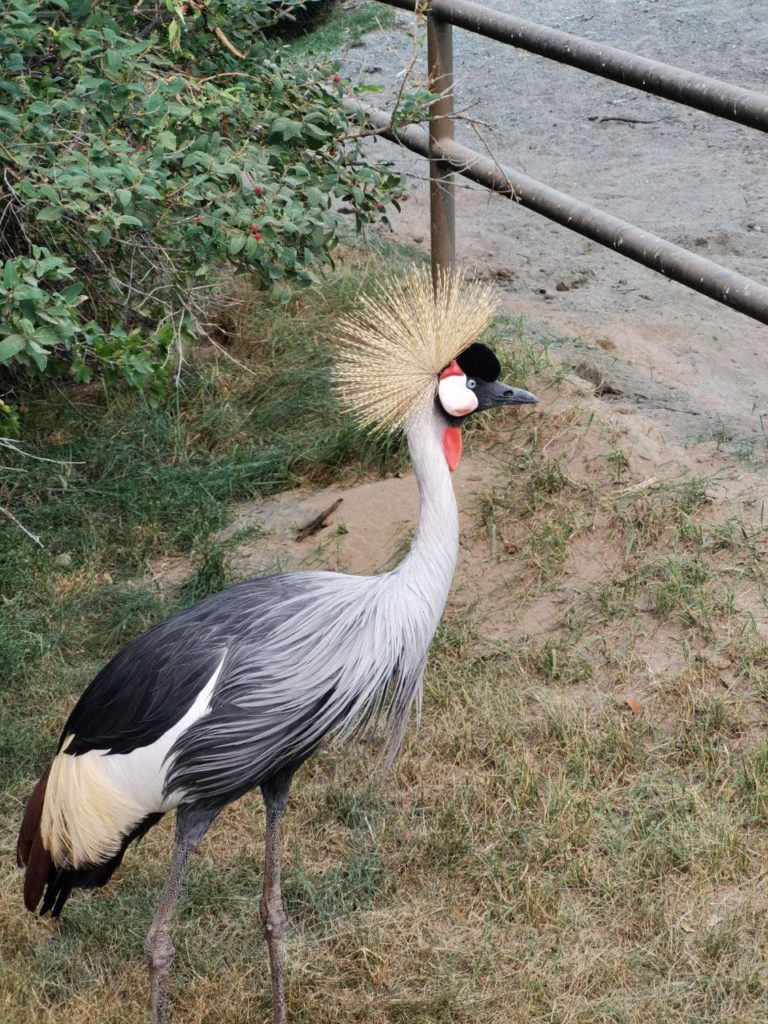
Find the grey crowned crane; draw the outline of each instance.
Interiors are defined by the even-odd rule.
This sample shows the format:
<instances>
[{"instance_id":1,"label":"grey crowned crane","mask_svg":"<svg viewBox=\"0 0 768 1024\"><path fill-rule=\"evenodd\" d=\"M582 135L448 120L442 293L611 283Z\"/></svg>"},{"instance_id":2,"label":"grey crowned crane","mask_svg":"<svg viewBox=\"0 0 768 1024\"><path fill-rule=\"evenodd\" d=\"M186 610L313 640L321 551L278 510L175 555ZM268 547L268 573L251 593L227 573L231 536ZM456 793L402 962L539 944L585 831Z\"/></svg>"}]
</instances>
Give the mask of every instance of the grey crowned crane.
<instances>
[{"instance_id":1,"label":"grey crowned crane","mask_svg":"<svg viewBox=\"0 0 768 1024\"><path fill-rule=\"evenodd\" d=\"M534 395L498 382L499 360L477 340L494 314L489 290L458 275L443 277L434 293L428 274L419 273L362 301L360 311L340 324L345 339L337 360L336 385L343 403L367 425L381 429L404 427L420 494L420 519L410 552L395 570L371 578L318 571L253 578L207 598L156 626L118 652L87 687L64 725L56 755L31 794L18 838L18 861L25 866L24 899L28 909L59 916L73 888L104 886L119 865L129 844L144 835L167 811L176 810L176 841L169 876L146 939L154 1024L169 1021L169 981L173 950L169 929L189 858L223 807L258 786L266 807L265 867L260 911L269 952L274 1023L286 1024L284 988L284 916L280 882L281 823L294 773L327 736L340 741L362 731L383 733L390 760L401 745L413 705L419 708L428 650L443 611L456 564L459 542L457 510L450 475L461 455L460 425L469 414L494 407L536 402Z\"/></svg>"}]
</instances>

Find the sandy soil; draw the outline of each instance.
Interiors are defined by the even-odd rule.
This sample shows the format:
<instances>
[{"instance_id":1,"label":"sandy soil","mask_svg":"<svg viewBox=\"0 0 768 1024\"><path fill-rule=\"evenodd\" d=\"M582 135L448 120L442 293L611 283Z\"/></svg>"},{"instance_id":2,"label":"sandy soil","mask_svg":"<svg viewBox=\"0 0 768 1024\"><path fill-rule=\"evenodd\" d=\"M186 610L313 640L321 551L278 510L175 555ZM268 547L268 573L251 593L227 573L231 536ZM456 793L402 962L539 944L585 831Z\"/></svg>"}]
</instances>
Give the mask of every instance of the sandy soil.
<instances>
[{"instance_id":1,"label":"sandy soil","mask_svg":"<svg viewBox=\"0 0 768 1024\"><path fill-rule=\"evenodd\" d=\"M764 186L768 141L762 134L458 30L455 39L456 107L464 116L457 135L468 144L489 149L500 161L758 280L765 280L768 255L768 196ZM619 393L612 400L644 409L673 441L685 442L709 436L740 456L765 462L768 418L768 329L509 202L461 180L457 208L458 251L462 262L499 282L510 311L521 315L546 338L557 338L556 356L576 367L586 361L599 368ZM483 0L491 7L768 93L768 23L761 0L608 0L532 0L520 5L507 0ZM413 16L399 13L396 28L369 36L366 43L342 54L345 73L362 82L391 82L424 46L424 29L418 29L414 48ZM424 161L383 141L376 151L410 176L413 196L393 225L399 238L428 247L428 193ZM372 96L374 102L386 109L391 91ZM412 81L424 74L419 60L408 74Z\"/></svg>"}]
</instances>

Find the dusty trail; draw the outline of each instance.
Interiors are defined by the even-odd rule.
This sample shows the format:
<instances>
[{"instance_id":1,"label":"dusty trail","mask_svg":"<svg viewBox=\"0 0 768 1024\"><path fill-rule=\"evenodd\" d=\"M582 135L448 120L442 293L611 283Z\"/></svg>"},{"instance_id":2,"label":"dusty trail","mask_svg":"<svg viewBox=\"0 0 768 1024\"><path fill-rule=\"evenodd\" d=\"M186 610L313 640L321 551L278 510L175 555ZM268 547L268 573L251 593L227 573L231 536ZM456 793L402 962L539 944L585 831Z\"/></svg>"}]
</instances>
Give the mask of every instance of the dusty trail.
<instances>
[{"instance_id":1,"label":"dusty trail","mask_svg":"<svg viewBox=\"0 0 768 1024\"><path fill-rule=\"evenodd\" d=\"M455 31L456 105L464 116L457 134L464 143L487 148L502 162L763 282L768 278L768 197L764 186L768 155L768 139L762 134L466 33ZM457 208L458 249L462 262L497 280L508 300L508 308L552 340L554 355L574 366L594 366L616 389L609 401L638 408L660 425L670 440L686 443L708 437L739 457L760 463L768 462L768 329L509 202L461 180ZM760 0L649 0L645 2L578 0L565 6L555 0L483 0L491 7L768 93L768 25ZM399 13L395 28L369 36L364 45L342 54L345 73L363 82L392 82L414 54L413 18ZM416 156L381 141L377 151L410 176L413 196L393 225L398 238L428 246L426 165ZM408 77L424 75L418 60ZM373 98L386 107L388 93ZM416 50L423 51L423 29Z\"/></svg>"}]
</instances>

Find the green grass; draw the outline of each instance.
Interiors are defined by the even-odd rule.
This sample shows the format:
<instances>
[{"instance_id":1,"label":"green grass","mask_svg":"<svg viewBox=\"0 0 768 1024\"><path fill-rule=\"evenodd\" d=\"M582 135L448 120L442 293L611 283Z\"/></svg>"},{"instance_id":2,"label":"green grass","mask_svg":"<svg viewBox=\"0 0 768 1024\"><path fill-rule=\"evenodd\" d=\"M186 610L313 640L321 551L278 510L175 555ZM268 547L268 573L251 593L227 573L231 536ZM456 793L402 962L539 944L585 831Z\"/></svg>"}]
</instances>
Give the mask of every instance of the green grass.
<instances>
[{"instance_id":1,"label":"green grass","mask_svg":"<svg viewBox=\"0 0 768 1024\"><path fill-rule=\"evenodd\" d=\"M337 3L329 15L318 23L314 31L288 42L288 49L292 55L317 59L341 50L346 47L354 47L361 43L366 34L377 30L391 27L395 21L396 15L392 9L373 0L365 0L345 9L341 2Z\"/></svg>"}]
</instances>

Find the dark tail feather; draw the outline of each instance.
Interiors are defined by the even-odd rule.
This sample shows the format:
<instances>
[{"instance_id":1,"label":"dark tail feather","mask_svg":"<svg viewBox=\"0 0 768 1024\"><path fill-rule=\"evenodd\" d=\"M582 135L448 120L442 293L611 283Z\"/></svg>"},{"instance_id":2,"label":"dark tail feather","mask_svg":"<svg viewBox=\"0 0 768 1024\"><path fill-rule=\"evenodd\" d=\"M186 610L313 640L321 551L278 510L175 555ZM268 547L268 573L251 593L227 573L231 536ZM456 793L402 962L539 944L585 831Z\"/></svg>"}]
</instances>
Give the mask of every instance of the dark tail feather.
<instances>
[{"instance_id":1,"label":"dark tail feather","mask_svg":"<svg viewBox=\"0 0 768 1024\"><path fill-rule=\"evenodd\" d=\"M20 867L26 866L24 886L24 904L31 911L35 911L42 897L41 915L51 912L54 918L59 916L73 888L93 888L105 885L121 863L125 852L130 843L143 837L149 829L163 817L162 813L152 813L145 818L123 839L120 850L110 859L102 864L79 869L57 868L53 863L50 855L43 845L39 829L49 769L42 776L29 799L22 823L17 843L17 862Z\"/></svg>"},{"instance_id":2,"label":"dark tail feather","mask_svg":"<svg viewBox=\"0 0 768 1024\"><path fill-rule=\"evenodd\" d=\"M17 862L20 867L26 866L24 886L24 901L27 909L34 911L41 898L50 873L51 861L49 853L44 849L40 836L39 827L50 767L49 766L38 781L29 799L22 822L17 842Z\"/></svg>"}]
</instances>

